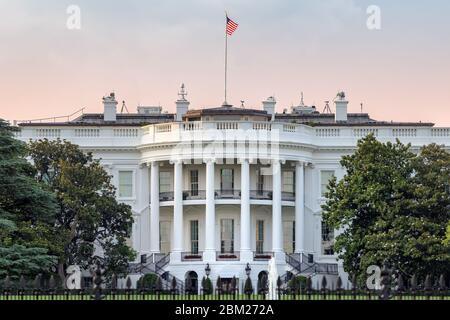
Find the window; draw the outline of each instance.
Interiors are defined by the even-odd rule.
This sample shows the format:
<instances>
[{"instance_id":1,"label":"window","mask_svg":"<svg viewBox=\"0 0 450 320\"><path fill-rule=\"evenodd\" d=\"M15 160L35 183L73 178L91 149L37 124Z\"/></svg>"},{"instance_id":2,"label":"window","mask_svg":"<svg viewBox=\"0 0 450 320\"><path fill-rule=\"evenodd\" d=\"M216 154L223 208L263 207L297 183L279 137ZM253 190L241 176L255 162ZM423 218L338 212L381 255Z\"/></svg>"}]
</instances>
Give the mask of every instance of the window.
<instances>
[{"instance_id":1,"label":"window","mask_svg":"<svg viewBox=\"0 0 450 320\"><path fill-rule=\"evenodd\" d=\"M122 198L129 198L133 196L133 172L131 171L119 171L119 197Z\"/></svg>"},{"instance_id":2,"label":"window","mask_svg":"<svg viewBox=\"0 0 450 320\"><path fill-rule=\"evenodd\" d=\"M283 224L284 251L287 253L292 253L294 252L295 230L295 222L293 221L284 221Z\"/></svg>"},{"instance_id":3,"label":"window","mask_svg":"<svg viewBox=\"0 0 450 320\"><path fill-rule=\"evenodd\" d=\"M257 170L257 190L258 194L262 194L264 191L264 176L261 169Z\"/></svg>"},{"instance_id":4,"label":"window","mask_svg":"<svg viewBox=\"0 0 450 320\"><path fill-rule=\"evenodd\" d=\"M194 254L198 254L199 248L199 239L198 224L198 220L193 220L191 221L190 222L190 228L191 248L191 253Z\"/></svg>"},{"instance_id":5,"label":"window","mask_svg":"<svg viewBox=\"0 0 450 320\"><path fill-rule=\"evenodd\" d=\"M232 169L222 169L221 172L221 192L223 193L228 192L233 193L234 189L234 170Z\"/></svg>"},{"instance_id":6,"label":"window","mask_svg":"<svg viewBox=\"0 0 450 320\"><path fill-rule=\"evenodd\" d=\"M221 252L222 254L229 253L234 253L234 220L232 219L222 219L221 222Z\"/></svg>"},{"instance_id":7,"label":"window","mask_svg":"<svg viewBox=\"0 0 450 320\"><path fill-rule=\"evenodd\" d=\"M321 226L322 247L322 254L327 255L333 255L334 253L334 230L327 225L323 220Z\"/></svg>"},{"instance_id":8,"label":"window","mask_svg":"<svg viewBox=\"0 0 450 320\"><path fill-rule=\"evenodd\" d=\"M171 192L171 172L160 172L160 193L164 193Z\"/></svg>"},{"instance_id":9,"label":"window","mask_svg":"<svg viewBox=\"0 0 450 320\"><path fill-rule=\"evenodd\" d=\"M161 253L165 253L166 254L170 252L170 248L171 228L171 223L167 221L161 221L160 224L160 249Z\"/></svg>"},{"instance_id":10,"label":"window","mask_svg":"<svg viewBox=\"0 0 450 320\"><path fill-rule=\"evenodd\" d=\"M264 220L257 220L256 225L256 253L261 254L264 252Z\"/></svg>"},{"instance_id":11,"label":"window","mask_svg":"<svg viewBox=\"0 0 450 320\"><path fill-rule=\"evenodd\" d=\"M327 170L323 170L325 171L321 171L321 196L324 197L325 197L326 193L328 190L328 186L329 182L333 177L335 173L333 172L335 171Z\"/></svg>"},{"instance_id":12,"label":"window","mask_svg":"<svg viewBox=\"0 0 450 320\"><path fill-rule=\"evenodd\" d=\"M198 182L199 184L198 170L191 170L190 173L191 192L191 195L194 196L198 196Z\"/></svg>"},{"instance_id":13,"label":"window","mask_svg":"<svg viewBox=\"0 0 450 320\"><path fill-rule=\"evenodd\" d=\"M292 171L287 171L283 172L283 191L286 192L290 193L294 193L294 172Z\"/></svg>"}]
</instances>

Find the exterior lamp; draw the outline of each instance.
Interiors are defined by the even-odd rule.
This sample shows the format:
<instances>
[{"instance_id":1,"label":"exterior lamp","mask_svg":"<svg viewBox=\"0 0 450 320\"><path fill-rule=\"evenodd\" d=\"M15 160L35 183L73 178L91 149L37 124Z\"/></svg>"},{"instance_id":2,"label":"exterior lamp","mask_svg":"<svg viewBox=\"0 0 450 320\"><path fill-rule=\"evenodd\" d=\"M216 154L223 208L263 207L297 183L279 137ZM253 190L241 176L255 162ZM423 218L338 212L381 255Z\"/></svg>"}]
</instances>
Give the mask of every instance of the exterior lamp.
<instances>
[{"instance_id":1,"label":"exterior lamp","mask_svg":"<svg viewBox=\"0 0 450 320\"><path fill-rule=\"evenodd\" d=\"M251 268L248 262L245 269L245 271L247 276L249 276L251 272Z\"/></svg>"},{"instance_id":2,"label":"exterior lamp","mask_svg":"<svg viewBox=\"0 0 450 320\"><path fill-rule=\"evenodd\" d=\"M209 277L211 270L210 265L209 267L209 262L206 266L205 271L206 276Z\"/></svg>"}]
</instances>

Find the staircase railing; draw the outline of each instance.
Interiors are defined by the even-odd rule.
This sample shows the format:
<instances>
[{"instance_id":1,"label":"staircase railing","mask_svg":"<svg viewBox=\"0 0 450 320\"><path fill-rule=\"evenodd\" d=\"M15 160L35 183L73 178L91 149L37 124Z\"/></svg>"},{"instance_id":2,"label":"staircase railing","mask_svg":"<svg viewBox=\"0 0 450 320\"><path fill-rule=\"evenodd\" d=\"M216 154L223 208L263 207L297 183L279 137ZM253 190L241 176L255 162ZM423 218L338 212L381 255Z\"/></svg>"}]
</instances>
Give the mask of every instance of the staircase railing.
<instances>
[{"instance_id":1,"label":"staircase railing","mask_svg":"<svg viewBox=\"0 0 450 320\"><path fill-rule=\"evenodd\" d=\"M310 274L308 275L317 274L325 274L338 275L338 265L331 263L326 263L308 262L308 256L304 254L295 253L286 255L286 261L293 269L297 274Z\"/></svg>"},{"instance_id":2,"label":"staircase railing","mask_svg":"<svg viewBox=\"0 0 450 320\"><path fill-rule=\"evenodd\" d=\"M144 264L140 263L130 265L129 272L134 273L145 274L152 273L156 274L161 277L162 281L162 285L164 290L172 290L173 282L174 280L176 283L176 287L179 293L184 293L185 287L184 282L174 276L167 271L165 271L165 267L167 266L170 261L170 254L151 254L146 256L147 263Z\"/></svg>"}]
</instances>

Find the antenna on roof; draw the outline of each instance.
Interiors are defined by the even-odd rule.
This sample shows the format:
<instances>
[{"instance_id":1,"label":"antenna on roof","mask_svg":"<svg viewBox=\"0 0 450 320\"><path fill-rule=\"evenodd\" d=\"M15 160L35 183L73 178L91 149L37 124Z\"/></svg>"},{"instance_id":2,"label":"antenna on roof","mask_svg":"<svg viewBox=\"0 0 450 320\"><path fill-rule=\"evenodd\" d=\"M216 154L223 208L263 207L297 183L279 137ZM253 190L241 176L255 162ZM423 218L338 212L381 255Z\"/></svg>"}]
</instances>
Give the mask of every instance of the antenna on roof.
<instances>
[{"instance_id":1,"label":"antenna on roof","mask_svg":"<svg viewBox=\"0 0 450 320\"><path fill-rule=\"evenodd\" d=\"M127 113L129 113L128 109L126 105L125 101L122 101L122 103L121 112L120 112L122 115L125 109Z\"/></svg>"},{"instance_id":2,"label":"antenna on roof","mask_svg":"<svg viewBox=\"0 0 450 320\"><path fill-rule=\"evenodd\" d=\"M245 109L245 104L244 106L245 101L243 100L239 101L241 102L241 108Z\"/></svg>"},{"instance_id":3,"label":"antenna on roof","mask_svg":"<svg viewBox=\"0 0 450 320\"><path fill-rule=\"evenodd\" d=\"M361 113L363 113L363 103L362 102L360 103L361 109Z\"/></svg>"},{"instance_id":4,"label":"antenna on roof","mask_svg":"<svg viewBox=\"0 0 450 320\"><path fill-rule=\"evenodd\" d=\"M322 113L332 114L330 113L332 113L331 109L329 105L330 101L325 101L325 106Z\"/></svg>"},{"instance_id":5,"label":"antenna on roof","mask_svg":"<svg viewBox=\"0 0 450 320\"><path fill-rule=\"evenodd\" d=\"M304 95L302 91L301 93L301 99L300 106L304 106Z\"/></svg>"}]
</instances>

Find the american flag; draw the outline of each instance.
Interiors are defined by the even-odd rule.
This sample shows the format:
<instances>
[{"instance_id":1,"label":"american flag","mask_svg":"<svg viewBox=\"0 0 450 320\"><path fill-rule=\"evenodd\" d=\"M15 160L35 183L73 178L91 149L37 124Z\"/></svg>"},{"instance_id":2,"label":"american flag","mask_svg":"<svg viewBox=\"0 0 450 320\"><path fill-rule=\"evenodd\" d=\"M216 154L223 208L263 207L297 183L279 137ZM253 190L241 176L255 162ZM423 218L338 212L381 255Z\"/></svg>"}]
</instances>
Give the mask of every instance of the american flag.
<instances>
[{"instance_id":1,"label":"american flag","mask_svg":"<svg viewBox=\"0 0 450 320\"><path fill-rule=\"evenodd\" d=\"M227 16L227 24L226 29L227 35L231 36L235 31L238 27L238 24L236 23Z\"/></svg>"}]
</instances>

